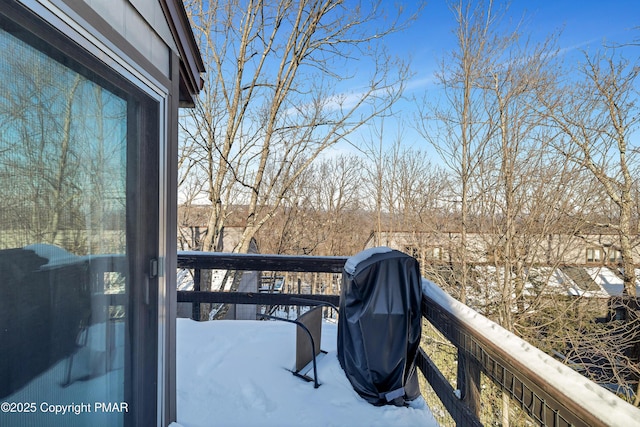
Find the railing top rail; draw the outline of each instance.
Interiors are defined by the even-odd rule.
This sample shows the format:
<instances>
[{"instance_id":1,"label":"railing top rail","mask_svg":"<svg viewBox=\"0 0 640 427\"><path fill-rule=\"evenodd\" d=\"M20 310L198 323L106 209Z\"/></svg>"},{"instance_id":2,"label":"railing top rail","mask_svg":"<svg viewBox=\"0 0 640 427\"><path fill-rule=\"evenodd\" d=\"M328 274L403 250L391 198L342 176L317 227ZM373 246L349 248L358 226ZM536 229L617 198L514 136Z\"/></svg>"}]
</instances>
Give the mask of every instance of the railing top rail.
<instances>
[{"instance_id":1,"label":"railing top rail","mask_svg":"<svg viewBox=\"0 0 640 427\"><path fill-rule=\"evenodd\" d=\"M184 251L179 251L177 255L179 267L184 268L217 269L223 269L253 271L277 271L312 272L341 273L347 258L338 256L310 256L288 255L254 254L245 254L218 252Z\"/></svg>"},{"instance_id":2,"label":"railing top rail","mask_svg":"<svg viewBox=\"0 0 640 427\"><path fill-rule=\"evenodd\" d=\"M279 293L262 293L230 292L220 291L216 292L206 291L177 291L177 302L200 303L216 303L239 304L281 305L296 305L305 306L316 305L326 303L337 307L339 304L339 295L307 294Z\"/></svg>"},{"instance_id":3,"label":"railing top rail","mask_svg":"<svg viewBox=\"0 0 640 427\"><path fill-rule=\"evenodd\" d=\"M457 337L447 333L449 339L453 339L454 345L465 348L470 343L454 341L465 341L464 335L479 344L483 351L512 372L523 383L550 401L554 401L564 407L570 418L576 417L586 425L593 426L611 426L636 425L640 419L640 409L624 401L570 368L448 295L436 285L423 278L423 298L447 312L454 324L449 326L457 330Z\"/></svg>"}]
</instances>

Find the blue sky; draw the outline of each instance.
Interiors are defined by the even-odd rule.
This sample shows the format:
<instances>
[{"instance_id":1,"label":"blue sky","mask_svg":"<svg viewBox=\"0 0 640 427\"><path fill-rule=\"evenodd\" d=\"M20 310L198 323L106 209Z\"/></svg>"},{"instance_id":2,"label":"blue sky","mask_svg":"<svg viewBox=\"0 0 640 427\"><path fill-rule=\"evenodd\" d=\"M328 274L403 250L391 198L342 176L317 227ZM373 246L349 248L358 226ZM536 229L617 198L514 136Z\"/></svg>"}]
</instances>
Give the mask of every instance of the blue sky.
<instances>
[{"instance_id":1,"label":"blue sky","mask_svg":"<svg viewBox=\"0 0 640 427\"><path fill-rule=\"evenodd\" d=\"M590 47L597 48L604 41L627 42L635 38L640 38L640 30L634 31L633 27L640 27L640 1L634 0L514 0L509 9L509 15L515 20L524 17L523 33L531 35L533 40L541 40L555 31L562 30L558 46L564 49L582 49ZM414 65L419 70L423 65L428 68L453 46L454 38L453 31L455 23L445 0L430 0L426 5L418 21L407 30L395 35L390 41L391 47L412 56Z\"/></svg>"},{"instance_id":2,"label":"blue sky","mask_svg":"<svg viewBox=\"0 0 640 427\"><path fill-rule=\"evenodd\" d=\"M581 50L594 51L605 43L627 43L640 38L640 0L512 0L508 14L515 21L525 18L522 33L535 41L541 41L555 32L561 32L556 46L563 51L565 60L574 62L582 57ZM455 25L452 13L449 9L447 0L429 0L417 21L407 29L390 37L387 41L389 48L399 57L410 58L414 75L404 96L422 98L424 94L434 90L433 75L444 55L454 47L455 41L453 32ZM389 141L397 137L397 121L404 120L403 126L406 143L421 148L428 148L416 132L411 129L415 120L415 102L407 100L396 104L396 119L385 119L385 136ZM640 47L626 47L628 58L640 57ZM395 1L384 0L385 7L393 8ZM410 9L415 7L414 2L404 0L404 4ZM359 133L361 139L369 139L369 131ZM338 151L349 150L345 147L339 147ZM496 1L495 7L501 2Z\"/></svg>"}]
</instances>

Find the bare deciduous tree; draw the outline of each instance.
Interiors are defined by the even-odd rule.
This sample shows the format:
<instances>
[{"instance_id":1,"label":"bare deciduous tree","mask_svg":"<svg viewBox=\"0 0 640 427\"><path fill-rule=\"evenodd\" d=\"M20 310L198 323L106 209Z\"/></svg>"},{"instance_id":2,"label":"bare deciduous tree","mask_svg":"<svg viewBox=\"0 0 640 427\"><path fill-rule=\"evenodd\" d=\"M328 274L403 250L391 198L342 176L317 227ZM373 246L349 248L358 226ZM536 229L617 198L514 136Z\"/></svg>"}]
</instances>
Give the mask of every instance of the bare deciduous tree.
<instances>
[{"instance_id":1,"label":"bare deciduous tree","mask_svg":"<svg viewBox=\"0 0 640 427\"><path fill-rule=\"evenodd\" d=\"M362 249L362 243L369 230L367 224L362 221L362 204L360 198L362 161L353 155L331 157L315 163L308 168L282 202L279 212L257 235L261 249L271 253L329 255L350 255Z\"/></svg>"},{"instance_id":2,"label":"bare deciduous tree","mask_svg":"<svg viewBox=\"0 0 640 427\"><path fill-rule=\"evenodd\" d=\"M2 200L3 244L12 247L38 242L60 245L77 254L109 252L119 250L124 234L109 231L124 223L124 193L126 182L122 165L126 134L123 126L126 122L126 102L86 77L64 67L45 62L41 56L15 51L4 65L2 76L13 81L13 90L0 93L0 119L2 138L0 150L0 174L9 178L13 185L0 191Z\"/></svg>"},{"instance_id":3,"label":"bare deciduous tree","mask_svg":"<svg viewBox=\"0 0 640 427\"><path fill-rule=\"evenodd\" d=\"M443 202L443 195L449 188L447 172L441 167L432 163L426 151L407 144L403 127L400 127L391 144L385 144L385 134L384 121L381 121L381 127L372 129L371 140L361 148L364 157L363 190L369 212L373 213L377 238L376 245L391 244L384 240L383 236L391 236L398 232L403 233L412 232L413 238L405 242L415 250L415 256L420 259L426 252L427 247L433 249L435 242L430 240L430 234L442 229L448 205ZM414 251L403 248L409 252Z\"/></svg>"},{"instance_id":4,"label":"bare deciduous tree","mask_svg":"<svg viewBox=\"0 0 640 427\"><path fill-rule=\"evenodd\" d=\"M558 96L543 99L552 125L559 134L555 147L565 157L591 173L609 199L608 203L616 207L616 212L607 222L593 224L618 231L619 247L622 257L625 294L635 300L636 294L636 265L632 250L632 240L638 231L638 222L634 214L637 208L634 197L640 156L637 150L630 142L630 136L637 128L640 121L637 79L640 72L640 65L616 56L614 52L598 53L592 56L585 54L585 62L579 70L584 80L573 81L555 91Z\"/></svg>"},{"instance_id":5,"label":"bare deciduous tree","mask_svg":"<svg viewBox=\"0 0 640 427\"><path fill-rule=\"evenodd\" d=\"M499 252L493 261L502 269L500 322L506 329L513 330L513 309L521 314L525 312L524 289L528 268L538 256L536 252L541 243L552 230L551 218L556 218L558 195L567 195L563 192L550 193L545 189L557 180L566 181L564 164L555 164L546 154L550 135L542 129L542 117L538 114L536 101L549 91L556 76L553 62L555 55L551 40L530 48L527 41L522 42L521 30L517 28L496 47L494 68L488 68L484 83L486 111L495 119L497 132L489 142L487 150L494 159L489 165L495 164L494 172L487 168L481 172L495 177L482 192L490 198L492 230L490 234L498 237L497 247ZM556 172L557 176L549 175L551 171Z\"/></svg>"},{"instance_id":6,"label":"bare deciduous tree","mask_svg":"<svg viewBox=\"0 0 640 427\"><path fill-rule=\"evenodd\" d=\"M401 28L407 21L401 22L402 10L398 11L397 18L385 22L380 4L353 6L334 0L305 0L297 2L282 0L275 2L230 0L216 5L200 0L191 0L187 4L208 70L205 89L196 106L182 122L182 131L186 136L184 143L196 149L183 151L188 158L182 162L184 172L197 168L207 182L203 187L212 206L203 243L203 250L212 250L225 221L229 204L243 203L248 206L245 231L236 251L245 252L252 237L274 215L288 191L319 154L348 136L372 118L384 114L400 95L407 76L407 67L391 57L380 43L384 36ZM348 68L360 66L369 72L365 79L353 72Z\"/></svg>"},{"instance_id":7,"label":"bare deciduous tree","mask_svg":"<svg viewBox=\"0 0 640 427\"><path fill-rule=\"evenodd\" d=\"M456 23L456 47L442 62L441 70L437 75L438 82L443 95L444 103L438 106L431 106L425 102L418 123L418 129L426 140L438 151L444 163L451 169L456 180L453 184L456 199L452 203L459 203L460 213L460 243L458 260L460 264L459 281L459 299L466 303L468 280L468 249L467 236L469 229L469 214L475 176L479 164L483 161L486 147L496 129L492 116L486 113L484 101L483 83L487 74L493 67L490 61L495 61L495 50L504 44L494 33L494 28L497 18L494 14L492 0L487 3L461 0L450 4Z\"/></svg>"}]
</instances>

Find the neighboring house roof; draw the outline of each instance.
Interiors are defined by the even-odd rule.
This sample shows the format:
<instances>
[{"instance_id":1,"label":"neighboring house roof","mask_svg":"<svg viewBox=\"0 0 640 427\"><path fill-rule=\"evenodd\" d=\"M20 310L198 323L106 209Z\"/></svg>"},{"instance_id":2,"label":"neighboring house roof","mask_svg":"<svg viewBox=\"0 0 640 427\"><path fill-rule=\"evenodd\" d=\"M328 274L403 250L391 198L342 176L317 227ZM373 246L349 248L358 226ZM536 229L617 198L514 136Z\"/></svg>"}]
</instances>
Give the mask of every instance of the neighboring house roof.
<instances>
[{"instance_id":1,"label":"neighboring house roof","mask_svg":"<svg viewBox=\"0 0 640 427\"><path fill-rule=\"evenodd\" d=\"M201 76L206 70L186 12L182 0L159 0L164 12L168 23L180 57L180 91L179 98L181 106L194 106L196 97L204 85L204 81Z\"/></svg>"},{"instance_id":2,"label":"neighboring house roof","mask_svg":"<svg viewBox=\"0 0 640 427\"><path fill-rule=\"evenodd\" d=\"M612 269L605 267L589 267L584 269L592 278L597 285L601 287L608 296L615 296L619 297L624 295L624 281L620 274L616 274ZM640 295L640 284L637 284L636 289L637 295ZM640 270L636 270L637 275Z\"/></svg>"}]
</instances>

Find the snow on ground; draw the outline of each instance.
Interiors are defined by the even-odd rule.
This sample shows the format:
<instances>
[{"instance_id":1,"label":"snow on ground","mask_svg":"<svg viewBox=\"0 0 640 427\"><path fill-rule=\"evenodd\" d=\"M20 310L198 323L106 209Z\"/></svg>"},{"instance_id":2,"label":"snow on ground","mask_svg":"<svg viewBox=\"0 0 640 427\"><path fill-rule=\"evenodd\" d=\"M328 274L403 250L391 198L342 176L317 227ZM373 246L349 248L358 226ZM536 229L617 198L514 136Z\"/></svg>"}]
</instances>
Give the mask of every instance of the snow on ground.
<instances>
[{"instance_id":1,"label":"snow on ground","mask_svg":"<svg viewBox=\"0 0 640 427\"><path fill-rule=\"evenodd\" d=\"M353 389L338 362L336 349L337 327L334 323L324 322L321 348L328 352L318 363L319 388L315 389L312 382L306 382L290 373L295 361L295 324L275 321L225 321L197 322L187 319L177 319L177 421L172 427L236 426L241 427L297 426L314 427L347 426L351 427L438 426L423 398L418 398L408 407L376 407L363 400Z\"/></svg>"},{"instance_id":2,"label":"snow on ground","mask_svg":"<svg viewBox=\"0 0 640 427\"><path fill-rule=\"evenodd\" d=\"M188 291L194 289L194 281L190 269L179 269L177 275L177 289L180 291ZM228 291L230 287L230 284L224 284L223 281L227 270L213 269L215 270L211 270L211 290L215 291L220 290ZM232 282L231 280L226 282Z\"/></svg>"}]
</instances>

